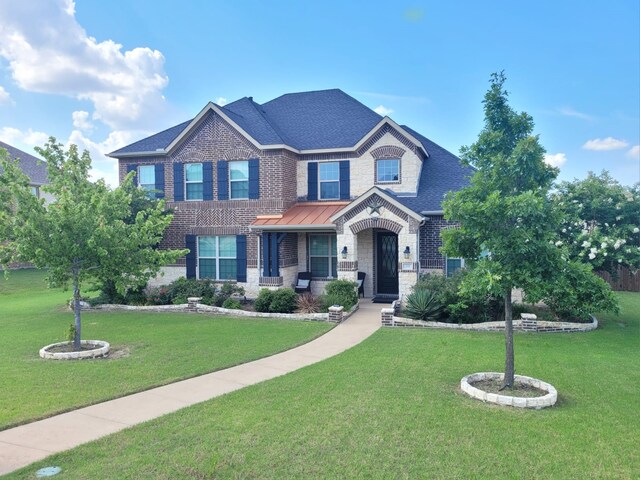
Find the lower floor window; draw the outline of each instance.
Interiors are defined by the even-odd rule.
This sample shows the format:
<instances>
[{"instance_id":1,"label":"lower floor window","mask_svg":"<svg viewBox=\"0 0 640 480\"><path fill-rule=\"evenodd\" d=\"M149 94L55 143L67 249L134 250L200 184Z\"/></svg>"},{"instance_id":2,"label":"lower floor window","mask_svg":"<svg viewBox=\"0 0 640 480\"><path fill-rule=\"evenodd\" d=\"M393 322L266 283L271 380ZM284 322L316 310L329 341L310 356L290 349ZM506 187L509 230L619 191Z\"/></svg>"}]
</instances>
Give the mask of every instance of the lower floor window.
<instances>
[{"instance_id":1,"label":"lower floor window","mask_svg":"<svg viewBox=\"0 0 640 480\"><path fill-rule=\"evenodd\" d=\"M336 235L324 234L326 235L309 235L309 268L313 277L322 278L337 278L337 254Z\"/></svg>"},{"instance_id":2,"label":"lower floor window","mask_svg":"<svg viewBox=\"0 0 640 480\"><path fill-rule=\"evenodd\" d=\"M202 279L206 278L218 280L235 280L237 271L236 252L236 240L235 236L200 236L198 239L198 278Z\"/></svg>"},{"instance_id":3,"label":"lower floor window","mask_svg":"<svg viewBox=\"0 0 640 480\"><path fill-rule=\"evenodd\" d=\"M461 258L446 258L446 273L447 277L451 276L457 271L464 267L464 260Z\"/></svg>"}]
</instances>

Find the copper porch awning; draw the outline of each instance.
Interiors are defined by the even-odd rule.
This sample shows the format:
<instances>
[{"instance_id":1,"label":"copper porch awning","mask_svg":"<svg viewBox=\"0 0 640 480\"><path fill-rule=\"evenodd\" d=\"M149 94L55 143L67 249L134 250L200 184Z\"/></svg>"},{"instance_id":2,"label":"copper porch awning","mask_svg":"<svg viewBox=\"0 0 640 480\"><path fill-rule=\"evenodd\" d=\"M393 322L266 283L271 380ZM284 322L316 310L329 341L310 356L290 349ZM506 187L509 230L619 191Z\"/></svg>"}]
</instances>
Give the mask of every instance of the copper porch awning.
<instances>
[{"instance_id":1,"label":"copper porch awning","mask_svg":"<svg viewBox=\"0 0 640 480\"><path fill-rule=\"evenodd\" d=\"M298 203L282 214L274 215L260 215L256 216L256 220L250 225L250 229L261 230L275 230L279 231L296 230L335 230L335 224L331 221L331 217L350 203L348 202L337 202L312 202Z\"/></svg>"}]
</instances>

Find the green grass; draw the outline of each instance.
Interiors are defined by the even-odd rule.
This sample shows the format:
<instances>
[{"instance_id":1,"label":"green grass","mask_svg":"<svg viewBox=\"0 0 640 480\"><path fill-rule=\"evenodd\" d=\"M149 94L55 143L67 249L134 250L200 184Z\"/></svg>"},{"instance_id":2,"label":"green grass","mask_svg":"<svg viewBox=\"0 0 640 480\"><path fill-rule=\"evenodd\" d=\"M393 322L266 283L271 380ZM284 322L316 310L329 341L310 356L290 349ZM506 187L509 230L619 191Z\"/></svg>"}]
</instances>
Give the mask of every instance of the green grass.
<instances>
[{"instance_id":1,"label":"green grass","mask_svg":"<svg viewBox=\"0 0 640 480\"><path fill-rule=\"evenodd\" d=\"M289 374L168 415L39 462L8 477L28 479L42 466L59 465L64 469L59 479L302 478L593 478L629 479L640 477L639 443L640 325L640 294L621 293L622 316L601 316L601 328L594 332L575 334L516 334L516 372L549 381L559 390L558 406L540 411L521 410L484 404L461 395L458 386L461 377L472 372L503 369L503 335L494 333L407 329L383 329L358 346L338 356Z\"/></svg>"},{"instance_id":2,"label":"green grass","mask_svg":"<svg viewBox=\"0 0 640 480\"><path fill-rule=\"evenodd\" d=\"M45 288L42 272L31 270L11 272L9 279L0 278L0 429L60 412L234 365L282 351L316 337L329 329L326 323L258 319L254 320L204 315L165 313L109 312L83 313L83 338L109 341L116 355L125 354L121 358L87 361L46 361L39 358L38 349L48 344L65 340L65 333L74 316L64 305L71 293Z\"/></svg>"}]
</instances>

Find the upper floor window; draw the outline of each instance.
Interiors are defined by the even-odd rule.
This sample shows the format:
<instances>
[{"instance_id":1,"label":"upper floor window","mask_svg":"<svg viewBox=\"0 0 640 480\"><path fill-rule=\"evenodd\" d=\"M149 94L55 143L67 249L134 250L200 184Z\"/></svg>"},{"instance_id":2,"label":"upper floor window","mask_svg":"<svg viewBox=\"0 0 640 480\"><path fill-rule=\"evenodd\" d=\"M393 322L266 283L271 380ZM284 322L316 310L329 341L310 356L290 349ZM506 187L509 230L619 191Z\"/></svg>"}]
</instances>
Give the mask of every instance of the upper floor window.
<instances>
[{"instance_id":1,"label":"upper floor window","mask_svg":"<svg viewBox=\"0 0 640 480\"><path fill-rule=\"evenodd\" d=\"M339 162L323 162L319 164L319 194L320 199L340 199L340 171Z\"/></svg>"},{"instance_id":2,"label":"upper floor window","mask_svg":"<svg viewBox=\"0 0 640 480\"><path fill-rule=\"evenodd\" d=\"M377 159L376 162L376 183L383 183L400 182L400 159Z\"/></svg>"},{"instance_id":3,"label":"upper floor window","mask_svg":"<svg viewBox=\"0 0 640 480\"><path fill-rule=\"evenodd\" d=\"M37 186L32 185L31 187L30 185L30 190L32 194L33 195L37 198L39 198L40 197L39 192L39 187Z\"/></svg>"},{"instance_id":4,"label":"upper floor window","mask_svg":"<svg viewBox=\"0 0 640 480\"><path fill-rule=\"evenodd\" d=\"M186 200L203 200L203 167L202 163L187 163L185 166L185 180Z\"/></svg>"},{"instance_id":5,"label":"upper floor window","mask_svg":"<svg viewBox=\"0 0 640 480\"><path fill-rule=\"evenodd\" d=\"M235 280L237 271L237 258L236 236L199 236L198 241L197 251L198 253L198 278L207 278L217 280Z\"/></svg>"},{"instance_id":6,"label":"upper floor window","mask_svg":"<svg viewBox=\"0 0 640 480\"><path fill-rule=\"evenodd\" d=\"M232 199L249 199L249 161L231 161L229 164L230 197Z\"/></svg>"},{"instance_id":7,"label":"upper floor window","mask_svg":"<svg viewBox=\"0 0 640 480\"><path fill-rule=\"evenodd\" d=\"M144 165L138 167L138 186L147 191L151 192L156 189L155 169L155 165Z\"/></svg>"}]
</instances>

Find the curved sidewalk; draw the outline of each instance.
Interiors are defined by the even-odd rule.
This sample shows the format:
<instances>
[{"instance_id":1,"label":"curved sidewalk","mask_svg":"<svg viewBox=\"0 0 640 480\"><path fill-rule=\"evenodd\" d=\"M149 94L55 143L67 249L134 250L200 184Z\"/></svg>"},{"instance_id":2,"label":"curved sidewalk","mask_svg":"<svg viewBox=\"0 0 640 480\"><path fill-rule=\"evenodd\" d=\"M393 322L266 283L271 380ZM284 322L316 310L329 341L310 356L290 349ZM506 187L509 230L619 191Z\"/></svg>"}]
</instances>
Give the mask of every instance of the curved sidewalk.
<instances>
[{"instance_id":1,"label":"curved sidewalk","mask_svg":"<svg viewBox=\"0 0 640 480\"><path fill-rule=\"evenodd\" d=\"M86 407L0 432L0 475L11 472L58 452L66 450L129 427L254 384L277 377L336 355L361 342L380 328L380 305L373 304L368 299L360 302L360 308L345 321L320 337L306 344L275 355L233 367Z\"/></svg>"}]
</instances>

